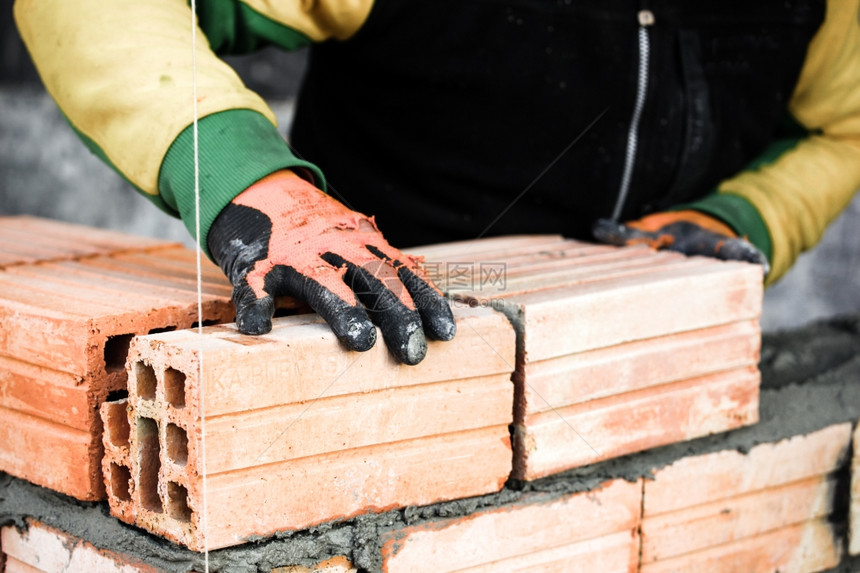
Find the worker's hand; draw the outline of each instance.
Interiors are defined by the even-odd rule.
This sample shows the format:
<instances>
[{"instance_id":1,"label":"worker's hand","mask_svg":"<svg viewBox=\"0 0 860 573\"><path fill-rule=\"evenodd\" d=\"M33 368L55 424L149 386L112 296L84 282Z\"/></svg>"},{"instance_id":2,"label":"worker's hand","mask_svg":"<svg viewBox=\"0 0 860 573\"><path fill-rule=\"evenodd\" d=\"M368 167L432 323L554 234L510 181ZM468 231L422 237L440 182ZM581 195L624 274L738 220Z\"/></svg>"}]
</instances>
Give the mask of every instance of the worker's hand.
<instances>
[{"instance_id":1,"label":"worker's hand","mask_svg":"<svg viewBox=\"0 0 860 573\"><path fill-rule=\"evenodd\" d=\"M224 208L212 225L207 241L210 252L232 282L238 330L246 334L264 334L271 330L275 296L288 295L305 300L330 326L339 339L352 350L365 351L374 345L377 335L371 319L379 326L388 347L402 363L417 364L426 354L425 333L428 338L446 340L453 338L456 328L450 306L418 265L417 260L391 247L378 230L372 218L350 210L292 172L287 170L274 173L251 186Z\"/></svg>"},{"instance_id":2,"label":"worker's hand","mask_svg":"<svg viewBox=\"0 0 860 573\"><path fill-rule=\"evenodd\" d=\"M765 277L769 271L769 264L765 255L747 240L738 237L732 229L720 221L703 213L691 209L674 212L656 213L635 221L622 224L606 219L597 220L593 228L594 236L600 241L619 246L639 244L645 244L657 249L667 249L690 255L703 255L725 260L737 260L755 263L763 267Z\"/></svg>"}]
</instances>

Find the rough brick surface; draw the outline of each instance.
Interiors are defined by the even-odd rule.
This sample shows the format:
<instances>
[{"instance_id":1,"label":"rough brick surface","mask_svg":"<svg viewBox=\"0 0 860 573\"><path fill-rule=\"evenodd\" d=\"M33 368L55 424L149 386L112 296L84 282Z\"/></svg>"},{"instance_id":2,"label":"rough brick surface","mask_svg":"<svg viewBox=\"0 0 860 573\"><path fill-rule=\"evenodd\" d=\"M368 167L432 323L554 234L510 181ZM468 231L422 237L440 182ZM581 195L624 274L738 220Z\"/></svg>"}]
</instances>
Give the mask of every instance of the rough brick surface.
<instances>
[{"instance_id":1,"label":"rough brick surface","mask_svg":"<svg viewBox=\"0 0 860 573\"><path fill-rule=\"evenodd\" d=\"M637 533L641 503L641 482L614 480L593 491L575 494L549 501L540 494L526 496L520 503L493 510L480 511L464 517L410 527L387 534L384 538L383 554L384 558L383 570L388 573L423 571L431 563L434 571L571 571L636 572L638 556L638 540Z\"/></svg>"},{"instance_id":2,"label":"rough brick surface","mask_svg":"<svg viewBox=\"0 0 860 573\"><path fill-rule=\"evenodd\" d=\"M832 525L825 519L817 519L788 526L762 534L664 561L643 564L639 571L646 573L769 573L779 572L806 573L828 570L836 566L841 558L840 540L834 538ZM681 530L677 535L684 535Z\"/></svg>"},{"instance_id":3,"label":"rough brick surface","mask_svg":"<svg viewBox=\"0 0 860 573\"><path fill-rule=\"evenodd\" d=\"M35 571L41 573L83 572L114 573L158 573L158 570L139 561L133 556L100 550L88 543L56 529L37 522L29 522L26 531L20 533L14 526L7 526L0 529L0 544L4 553L8 556L7 571L11 573L15 571Z\"/></svg>"},{"instance_id":4,"label":"rough brick surface","mask_svg":"<svg viewBox=\"0 0 860 573\"><path fill-rule=\"evenodd\" d=\"M576 467L654 447L740 427L757 422L760 331L758 324L762 294L761 270L758 266L654 251L641 246L621 248L590 244L554 237L523 236L438 245L415 250L425 256L426 269L449 294L471 304L493 307L505 312L519 332L514 417L514 477L531 480Z\"/></svg>"},{"instance_id":5,"label":"rough brick surface","mask_svg":"<svg viewBox=\"0 0 860 573\"><path fill-rule=\"evenodd\" d=\"M514 476L519 479L534 479L568 469L627 454L723 431L753 423L758 420L758 391L760 375L755 367L749 367L700 377L670 384L528 415L523 421L515 424L515 449Z\"/></svg>"},{"instance_id":6,"label":"rough brick surface","mask_svg":"<svg viewBox=\"0 0 860 573\"><path fill-rule=\"evenodd\" d=\"M852 461L851 480L851 488L849 518L849 553L852 555L860 555L860 424L858 424L855 430L853 438L853 448L854 456Z\"/></svg>"},{"instance_id":7,"label":"rough brick surface","mask_svg":"<svg viewBox=\"0 0 860 573\"><path fill-rule=\"evenodd\" d=\"M175 244L24 217L4 219L0 236L0 252L17 252L9 245L50 245L53 252L8 258L0 275L0 470L84 500L102 499L105 495L101 472L102 442L98 407L110 393L126 389L125 358L132 335L189 327L197 320L196 254ZM203 321L219 323L233 320L231 288L219 269L206 260L203 266Z\"/></svg>"},{"instance_id":8,"label":"rough brick surface","mask_svg":"<svg viewBox=\"0 0 860 573\"><path fill-rule=\"evenodd\" d=\"M2 216L0 220L0 269L41 262L79 259L99 255L108 255L129 251L153 250L169 246L177 247L176 243L101 229L48 219L28 216Z\"/></svg>"},{"instance_id":9,"label":"rough brick surface","mask_svg":"<svg viewBox=\"0 0 860 573\"><path fill-rule=\"evenodd\" d=\"M243 337L230 325L207 327L202 337L194 331L179 331L135 338L130 348L129 402L106 403L101 410L106 425L104 466L112 514L197 550L203 547L203 475L207 476L206 539L210 548L235 545L252 536L262 536L368 512L498 491L511 473L510 432L515 334L504 317L488 309L455 309L459 334L453 342L431 343L426 359L416 366L397 365L382 343L365 353L346 352L315 314L277 319L270 335ZM206 462L202 450L202 415L205 411Z\"/></svg>"},{"instance_id":10,"label":"rough brick surface","mask_svg":"<svg viewBox=\"0 0 860 573\"><path fill-rule=\"evenodd\" d=\"M644 491L641 558L643 571L817 571L835 566L841 558L841 542L830 517L834 513L838 487L836 472L845 465L850 443L851 424L839 424L802 436L754 447L746 454L730 450L682 459L655 472L654 481L646 481Z\"/></svg>"}]
</instances>

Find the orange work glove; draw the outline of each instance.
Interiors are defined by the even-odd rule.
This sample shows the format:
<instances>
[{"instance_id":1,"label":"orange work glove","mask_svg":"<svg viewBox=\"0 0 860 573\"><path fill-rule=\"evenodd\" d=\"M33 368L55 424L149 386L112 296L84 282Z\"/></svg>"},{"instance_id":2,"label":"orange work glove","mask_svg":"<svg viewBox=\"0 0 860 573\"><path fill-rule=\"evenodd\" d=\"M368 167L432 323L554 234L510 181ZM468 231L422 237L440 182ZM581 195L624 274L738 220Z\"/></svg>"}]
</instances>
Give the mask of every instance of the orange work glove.
<instances>
[{"instance_id":1,"label":"orange work glove","mask_svg":"<svg viewBox=\"0 0 860 573\"><path fill-rule=\"evenodd\" d=\"M763 267L765 277L769 271L769 264L766 256L750 242L738 236L731 228L717 219L698 211L690 210L652 214L641 219L623 224L606 219L601 219L596 222L593 229L594 237L605 243L619 246L645 244L657 249L667 249L690 255L703 255L725 260L737 260L755 263Z\"/></svg>"},{"instance_id":2,"label":"orange work glove","mask_svg":"<svg viewBox=\"0 0 860 573\"><path fill-rule=\"evenodd\" d=\"M411 364L419 363L426 354L426 337L450 341L456 330L450 306L419 266L417 260L391 247L378 230L373 219L349 209L292 172L284 169L260 180L239 195L221 211L208 233L207 244L214 260L220 265L232 283L238 329L245 334L263 334L271 330L275 296L288 295L305 300L329 325L340 340L353 350L364 351L374 346L376 335L371 319L378 325L389 348L400 362Z\"/></svg>"}]
</instances>

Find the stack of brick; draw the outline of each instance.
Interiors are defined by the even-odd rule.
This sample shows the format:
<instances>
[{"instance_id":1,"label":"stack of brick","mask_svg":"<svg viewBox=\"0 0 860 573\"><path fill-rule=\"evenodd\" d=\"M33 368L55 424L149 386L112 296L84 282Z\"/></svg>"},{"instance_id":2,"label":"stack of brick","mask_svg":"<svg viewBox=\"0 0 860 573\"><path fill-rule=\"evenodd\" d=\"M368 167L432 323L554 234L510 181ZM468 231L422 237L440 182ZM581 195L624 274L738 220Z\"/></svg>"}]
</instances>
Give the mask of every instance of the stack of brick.
<instances>
[{"instance_id":1,"label":"stack of brick","mask_svg":"<svg viewBox=\"0 0 860 573\"><path fill-rule=\"evenodd\" d=\"M514 409L514 478L530 480L602 460L751 424L757 420L759 376L758 367L762 286L761 269L755 265L684 257L675 253L656 253L644 247L615 248L550 237L510 237L425 247L416 251L425 256L428 269L442 288L461 301L480 306L491 306L507 314L517 329L516 399Z\"/></svg>"},{"instance_id":2,"label":"stack of brick","mask_svg":"<svg viewBox=\"0 0 860 573\"><path fill-rule=\"evenodd\" d=\"M105 403L101 409L106 430L104 467L112 515L197 550L229 546L284 530L295 530L364 513L489 493L501 490L511 471L510 423L513 388L510 381L515 351L515 335L505 317L488 309L456 309L459 335L452 343L430 342L427 358L415 367L397 364L382 343L365 353L345 352L328 327L315 314L276 319L270 335L243 337L232 324L206 328L201 336L189 330L137 337L130 346L129 400Z\"/></svg>"},{"instance_id":3,"label":"stack of brick","mask_svg":"<svg viewBox=\"0 0 860 573\"><path fill-rule=\"evenodd\" d=\"M126 385L125 357L131 338L137 334L190 327L197 319L195 253L177 244L29 217L0 217L0 428L0 470L84 500L103 499L101 420L97 408L112 393L123 391ZM204 260L203 273L203 321L222 322L233 320L231 289L216 267Z\"/></svg>"},{"instance_id":4,"label":"stack of brick","mask_svg":"<svg viewBox=\"0 0 860 573\"><path fill-rule=\"evenodd\" d=\"M839 565L842 556L837 489L850 447L851 423L832 425L815 432L753 447L746 455L730 448L701 456L684 457L654 472L655 477L631 482L615 479L587 492L570 494L547 502L548 494L528 493L515 503L459 517L432 521L387 532L382 537L383 571L387 573L418 571L423 563L434 563L433 571L555 571L668 573L793 571L802 573L827 570Z\"/></svg>"}]
</instances>

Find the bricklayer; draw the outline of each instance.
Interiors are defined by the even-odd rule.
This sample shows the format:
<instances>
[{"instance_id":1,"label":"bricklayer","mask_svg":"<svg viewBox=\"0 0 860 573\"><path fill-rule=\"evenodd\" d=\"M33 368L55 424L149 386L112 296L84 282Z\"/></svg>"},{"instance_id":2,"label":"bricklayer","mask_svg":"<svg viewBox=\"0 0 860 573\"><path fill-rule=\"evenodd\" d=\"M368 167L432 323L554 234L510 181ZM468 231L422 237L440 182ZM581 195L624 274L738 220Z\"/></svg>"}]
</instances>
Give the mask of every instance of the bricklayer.
<instances>
[{"instance_id":1,"label":"bricklayer","mask_svg":"<svg viewBox=\"0 0 860 573\"><path fill-rule=\"evenodd\" d=\"M417 366L398 365L382 343L365 353L345 352L327 326L313 315L277 319L269 336L242 337L229 325L206 328L203 336L187 330L135 338L130 349L129 403L106 403L101 411L106 423L104 468L112 514L199 551L203 547L202 482L206 474L208 546L214 548L238 544L253 536L263 536L373 511L477 495L499 490L511 472L509 431L514 386L509 382L514 360L514 332L505 318L489 309L456 309L458 336L452 343L431 342L427 358ZM201 410L206 414L206 470L203 463ZM202 389L198 372L203 361Z\"/></svg>"}]
</instances>

